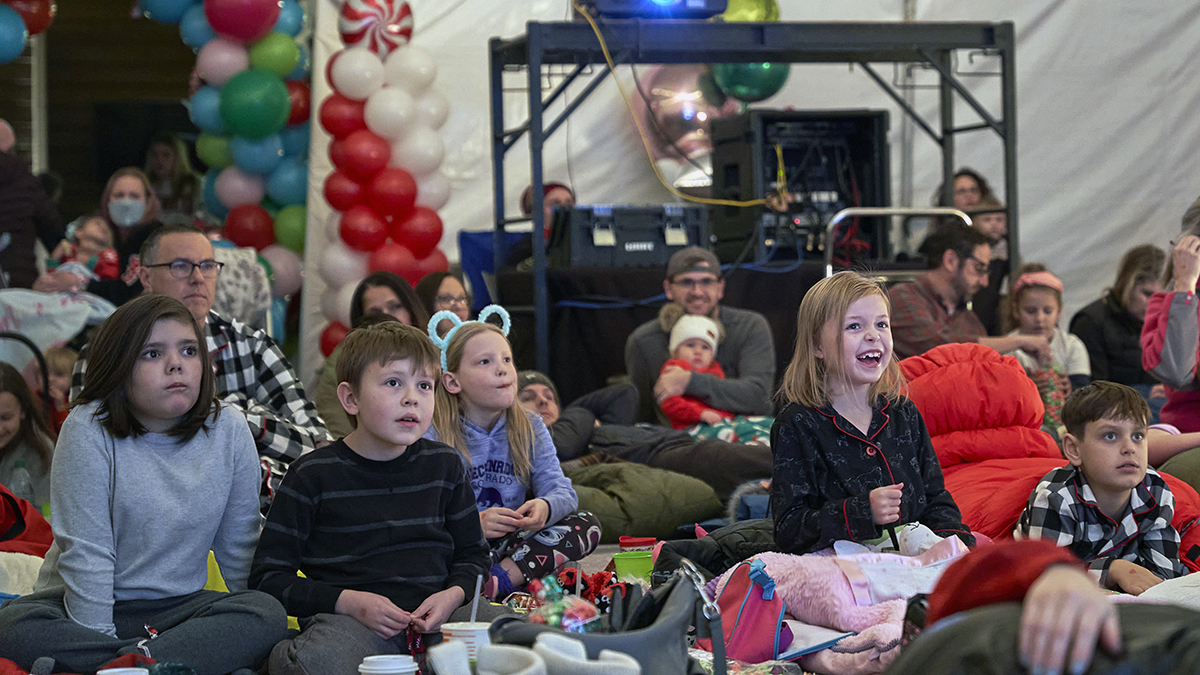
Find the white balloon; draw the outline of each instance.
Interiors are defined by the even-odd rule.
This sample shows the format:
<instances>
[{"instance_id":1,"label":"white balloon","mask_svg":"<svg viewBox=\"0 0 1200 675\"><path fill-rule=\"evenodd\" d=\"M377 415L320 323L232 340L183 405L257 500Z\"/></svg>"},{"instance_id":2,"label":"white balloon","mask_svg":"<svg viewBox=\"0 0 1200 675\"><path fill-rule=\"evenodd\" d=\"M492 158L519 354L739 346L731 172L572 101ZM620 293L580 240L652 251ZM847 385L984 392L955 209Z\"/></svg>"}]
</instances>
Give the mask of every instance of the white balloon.
<instances>
[{"instance_id":1,"label":"white balloon","mask_svg":"<svg viewBox=\"0 0 1200 675\"><path fill-rule=\"evenodd\" d=\"M321 275L330 287L339 287L348 283L355 282L366 276L369 253L355 251L346 246L344 242L339 240L330 243L321 254Z\"/></svg>"},{"instance_id":2,"label":"white balloon","mask_svg":"<svg viewBox=\"0 0 1200 675\"><path fill-rule=\"evenodd\" d=\"M403 87L415 95L419 95L425 91L433 81L437 72L437 66L432 54L418 47L408 45L394 50L388 56L385 63L385 80L389 85Z\"/></svg>"},{"instance_id":3,"label":"white balloon","mask_svg":"<svg viewBox=\"0 0 1200 675\"><path fill-rule=\"evenodd\" d=\"M321 306L322 312L327 319L340 322L348 327L350 326L350 311L353 295L359 281L355 280L340 287L327 289L321 299Z\"/></svg>"},{"instance_id":4,"label":"white balloon","mask_svg":"<svg viewBox=\"0 0 1200 675\"><path fill-rule=\"evenodd\" d=\"M368 97L364 112L364 116L367 127L377 135L390 140L396 140L402 137L415 119L417 104L412 95L401 87L385 86L376 91Z\"/></svg>"},{"instance_id":5,"label":"white balloon","mask_svg":"<svg viewBox=\"0 0 1200 675\"><path fill-rule=\"evenodd\" d=\"M413 125L402 139L392 145L392 152L388 167L403 168L415 177L419 177L434 171L441 165L444 154L444 143L439 133L423 125Z\"/></svg>"},{"instance_id":6,"label":"white balloon","mask_svg":"<svg viewBox=\"0 0 1200 675\"><path fill-rule=\"evenodd\" d=\"M416 206L423 206L435 210L439 210L448 202L451 192L451 184L448 178L440 171L434 171L416 179L418 189L416 202Z\"/></svg>"},{"instance_id":7,"label":"white balloon","mask_svg":"<svg viewBox=\"0 0 1200 675\"><path fill-rule=\"evenodd\" d=\"M446 96L436 89L430 88L423 93L416 103L417 120L433 129L440 129L445 123L448 117L450 103Z\"/></svg>"},{"instance_id":8,"label":"white balloon","mask_svg":"<svg viewBox=\"0 0 1200 675\"><path fill-rule=\"evenodd\" d=\"M365 47L344 49L337 57L331 69L332 85L337 92L353 100L364 100L382 87L384 80L384 65L378 56Z\"/></svg>"}]
</instances>

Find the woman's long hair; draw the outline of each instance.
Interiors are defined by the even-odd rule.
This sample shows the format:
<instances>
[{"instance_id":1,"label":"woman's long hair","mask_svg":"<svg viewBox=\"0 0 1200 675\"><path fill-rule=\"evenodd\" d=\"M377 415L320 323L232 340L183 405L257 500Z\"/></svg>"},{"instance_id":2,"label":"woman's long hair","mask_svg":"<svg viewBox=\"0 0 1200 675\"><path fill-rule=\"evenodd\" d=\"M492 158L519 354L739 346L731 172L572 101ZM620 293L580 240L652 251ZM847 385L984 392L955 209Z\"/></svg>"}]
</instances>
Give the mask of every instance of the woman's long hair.
<instances>
[{"instance_id":1,"label":"woman's long hair","mask_svg":"<svg viewBox=\"0 0 1200 675\"><path fill-rule=\"evenodd\" d=\"M201 380L196 402L167 434L184 442L191 440L199 430L207 430L207 422L210 416L215 419L220 409L215 395L216 383L204 335L191 313L180 301L165 295L147 293L118 308L101 326L86 348L88 360L84 386L74 405L80 405L95 401L101 402L94 416L116 438L135 437L149 432L131 412L128 387L138 357L157 322L163 320L174 320L191 327L199 345Z\"/></svg>"},{"instance_id":2,"label":"woman's long hair","mask_svg":"<svg viewBox=\"0 0 1200 675\"><path fill-rule=\"evenodd\" d=\"M510 458L517 476L523 481L528 481L531 471L531 459L533 440L533 430L528 413L521 405L518 397L514 396L513 404L505 411L505 416ZM439 380L436 394L433 424L440 441L455 448L469 459L469 452L463 431L462 406L458 396L447 391L443 382ZM446 349L447 372L457 373L461 366L466 344L471 338L491 329L503 337L503 332L494 324L474 321L463 324L454 334Z\"/></svg>"},{"instance_id":3,"label":"woman's long hair","mask_svg":"<svg viewBox=\"0 0 1200 675\"><path fill-rule=\"evenodd\" d=\"M394 292L411 317L411 325L425 332L430 314L423 305L416 292L409 282L395 273L388 271L378 271L369 275L360 282L353 293L350 310L351 327L356 328L361 320L364 313L363 304L363 297L367 289L378 287L388 288Z\"/></svg>"}]
</instances>

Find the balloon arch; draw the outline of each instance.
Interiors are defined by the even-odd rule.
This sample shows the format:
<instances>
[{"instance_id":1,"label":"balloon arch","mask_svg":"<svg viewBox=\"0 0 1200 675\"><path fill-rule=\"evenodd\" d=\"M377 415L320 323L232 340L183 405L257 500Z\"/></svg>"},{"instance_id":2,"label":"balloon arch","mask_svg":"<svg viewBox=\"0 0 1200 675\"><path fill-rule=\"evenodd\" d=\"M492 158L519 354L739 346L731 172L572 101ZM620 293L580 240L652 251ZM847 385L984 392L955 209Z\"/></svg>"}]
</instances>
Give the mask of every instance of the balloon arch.
<instances>
[{"instance_id":1,"label":"balloon arch","mask_svg":"<svg viewBox=\"0 0 1200 675\"><path fill-rule=\"evenodd\" d=\"M334 168L323 180L322 196L334 210L325 227L328 239L307 243L320 248L319 272L327 287L319 305L329 324L321 334L321 347L326 356L348 331L350 297L360 280L373 271L393 271L414 284L427 273L448 270L448 259L438 247L444 228L437 211L449 200L450 183L440 171L445 147L438 131L449 115L449 100L431 85L438 70L430 53L408 44L413 28L412 8L403 0L334 0L340 6L338 26L343 46L326 62L325 77L334 90L317 108L317 122L331 137L328 152ZM209 212L224 220L224 236L237 245L255 247L273 274L272 289L277 296L294 294L302 286L302 256L309 231L307 208L312 97L309 50L297 40L307 16L296 0L140 0L141 11L152 20L178 25L183 42L197 51L195 74L199 81L188 102L190 119L202 131L196 142L197 155L211 168L203 181L204 200Z\"/></svg>"}]
</instances>

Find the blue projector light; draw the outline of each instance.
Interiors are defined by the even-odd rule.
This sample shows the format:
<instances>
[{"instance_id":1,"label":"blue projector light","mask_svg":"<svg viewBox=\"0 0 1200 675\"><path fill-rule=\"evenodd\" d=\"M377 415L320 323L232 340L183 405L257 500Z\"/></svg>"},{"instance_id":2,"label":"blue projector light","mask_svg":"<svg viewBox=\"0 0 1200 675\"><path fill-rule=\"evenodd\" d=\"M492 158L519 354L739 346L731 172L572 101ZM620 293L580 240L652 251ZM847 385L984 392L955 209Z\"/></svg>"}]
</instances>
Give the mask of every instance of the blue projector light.
<instances>
[{"instance_id":1,"label":"blue projector light","mask_svg":"<svg viewBox=\"0 0 1200 675\"><path fill-rule=\"evenodd\" d=\"M617 18L697 19L705 19L723 13L727 7L727 0L584 0L580 4L596 17Z\"/></svg>"}]
</instances>

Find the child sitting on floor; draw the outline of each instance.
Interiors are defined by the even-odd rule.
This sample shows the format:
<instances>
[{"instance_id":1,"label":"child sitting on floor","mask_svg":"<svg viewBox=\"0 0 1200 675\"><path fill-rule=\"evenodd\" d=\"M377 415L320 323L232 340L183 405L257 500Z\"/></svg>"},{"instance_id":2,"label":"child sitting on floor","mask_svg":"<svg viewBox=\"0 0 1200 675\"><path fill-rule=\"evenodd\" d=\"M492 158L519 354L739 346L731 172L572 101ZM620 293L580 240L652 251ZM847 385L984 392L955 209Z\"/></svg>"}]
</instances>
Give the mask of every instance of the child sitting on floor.
<instances>
[{"instance_id":1,"label":"child sitting on floor","mask_svg":"<svg viewBox=\"0 0 1200 675\"><path fill-rule=\"evenodd\" d=\"M815 284L799 305L796 350L783 378L780 395L789 403L776 418L770 437L774 460L771 500L777 548L786 553L804 554L831 546L836 540L875 542L886 535L885 526L919 522L943 537L957 535L969 546L975 542L947 488L926 426L914 402L900 395L905 380L893 358L889 299L879 285L855 272L840 272Z\"/></svg>"},{"instance_id":2,"label":"child sitting on floor","mask_svg":"<svg viewBox=\"0 0 1200 675\"><path fill-rule=\"evenodd\" d=\"M528 412L517 399L517 376L507 335L510 323L506 310L491 304L480 313L480 320L463 322L449 310L440 311L429 320L430 336L440 347L443 372L438 390L433 424L426 435L455 447L461 454L475 495L479 521L492 553L491 578L485 593L490 597L503 598L532 579L546 576L565 562L585 558L600 543L600 521L590 512L577 511L578 499L570 480L563 475L553 442L540 415ZM453 324L443 337L438 337L436 327L445 319ZM494 314L503 320L503 328L485 321Z\"/></svg>"},{"instance_id":3,"label":"child sitting on floor","mask_svg":"<svg viewBox=\"0 0 1200 675\"><path fill-rule=\"evenodd\" d=\"M1063 452L1070 464L1047 474L1034 489L1014 531L1014 538L1045 538L1070 549L1089 565L1103 587L1136 595L1164 580L1187 572L1179 559L1179 535L1171 525L1175 500L1164 478L1147 466L1146 422L1150 413L1148 405L1138 392L1124 385L1100 381L1074 392L1061 411L1068 432L1063 439Z\"/></svg>"},{"instance_id":4,"label":"child sitting on floor","mask_svg":"<svg viewBox=\"0 0 1200 675\"><path fill-rule=\"evenodd\" d=\"M757 416L736 416L732 413L710 407L696 397L679 395L665 398L659 405L675 429L686 429L695 440L715 438L726 442L768 444L772 418ZM714 360L718 344L723 335L723 328L714 320L706 316L679 314L670 329L669 348L672 357L663 364L660 374L671 368L679 368L693 372L708 374L721 379L725 378L723 368ZM667 305L660 317L665 323L672 320L667 309L679 305Z\"/></svg>"},{"instance_id":5,"label":"child sitting on floor","mask_svg":"<svg viewBox=\"0 0 1200 675\"><path fill-rule=\"evenodd\" d=\"M344 341L337 364L338 396L355 429L342 439L298 458L289 468L269 512L251 570L250 584L278 598L290 613L300 618L304 633L273 648L269 663L272 675L354 672L364 657L379 654L406 654L419 633L436 633L452 612L473 596L478 577L486 572L487 554L471 489L457 452L443 444L422 437L433 418L439 354L431 341L418 329L391 321L353 330Z\"/></svg>"},{"instance_id":6,"label":"child sitting on floor","mask_svg":"<svg viewBox=\"0 0 1200 675\"><path fill-rule=\"evenodd\" d=\"M1012 353L1037 385L1045 406L1045 424L1057 432L1061 424L1060 411L1065 400L1073 388L1081 387L1090 381L1090 362L1086 348L1080 339L1057 326L1062 312L1062 282L1039 263L1028 263L1020 267L1009 298L1012 317L1017 327L1008 335L1042 335L1050 341L1053 358L1050 363L1041 363L1021 349Z\"/></svg>"},{"instance_id":7,"label":"child sitting on floor","mask_svg":"<svg viewBox=\"0 0 1200 675\"><path fill-rule=\"evenodd\" d=\"M149 293L120 306L102 325L91 343L87 381L63 427L54 452L51 490L54 542L42 566L35 593L8 602L0 610L0 653L27 670L42 656L56 659L55 672L93 673L121 655L134 654L190 667L199 675L249 675L286 634L287 616L277 600L245 586L261 522L257 496L260 471L254 440L240 411L215 398L215 377L201 328L180 300ZM210 550L231 593L205 590Z\"/></svg>"}]
</instances>

